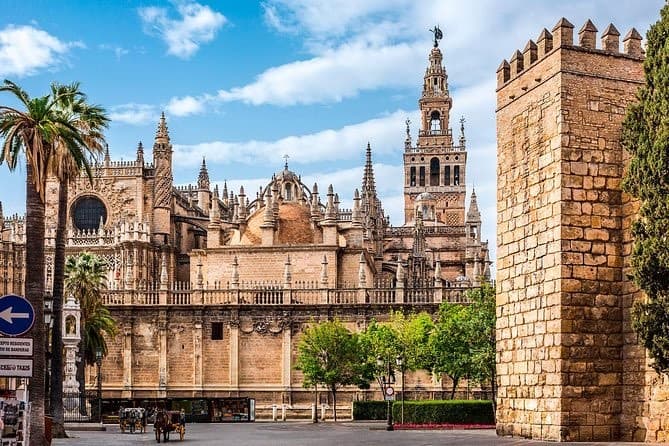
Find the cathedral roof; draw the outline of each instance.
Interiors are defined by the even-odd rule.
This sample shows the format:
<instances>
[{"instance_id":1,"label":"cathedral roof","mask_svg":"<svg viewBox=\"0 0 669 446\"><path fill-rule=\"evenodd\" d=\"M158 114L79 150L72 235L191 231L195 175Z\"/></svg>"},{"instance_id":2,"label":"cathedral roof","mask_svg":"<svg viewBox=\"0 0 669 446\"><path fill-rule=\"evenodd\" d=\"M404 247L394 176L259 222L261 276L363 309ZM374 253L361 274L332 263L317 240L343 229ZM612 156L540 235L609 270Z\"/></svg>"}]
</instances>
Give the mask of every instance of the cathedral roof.
<instances>
[{"instance_id":1,"label":"cathedral roof","mask_svg":"<svg viewBox=\"0 0 669 446\"><path fill-rule=\"evenodd\" d=\"M310 244L314 243L314 232L311 225L310 208L297 202L281 202L279 206L277 244L289 245ZM241 239L241 245L260 245L262 240L262 231L261 226L264 221L264 208L253 214L247 222L247 226Z\"/></svg>"}]
</instances>

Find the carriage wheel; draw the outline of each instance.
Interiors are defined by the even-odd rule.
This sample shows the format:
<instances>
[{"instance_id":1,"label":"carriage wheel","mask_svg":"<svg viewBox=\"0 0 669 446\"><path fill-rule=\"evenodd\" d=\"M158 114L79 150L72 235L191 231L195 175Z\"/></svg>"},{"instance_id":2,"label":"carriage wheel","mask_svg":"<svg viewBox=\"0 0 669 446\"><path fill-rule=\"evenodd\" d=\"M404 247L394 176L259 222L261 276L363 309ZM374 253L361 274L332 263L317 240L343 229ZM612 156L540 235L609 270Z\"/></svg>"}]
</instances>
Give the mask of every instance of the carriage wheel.
<instances>
[{"instance_id":1,"label":"carriage wheel","mask_svg":"<svg viewBox=\"0 0 669 446\"><path fill-rule=\"evenodd\" d=\"M179 434L180 436L180 440L183 440L185 436L185 426L181 425L183 426L180 426Z\"/></svg>"}]
</instances>

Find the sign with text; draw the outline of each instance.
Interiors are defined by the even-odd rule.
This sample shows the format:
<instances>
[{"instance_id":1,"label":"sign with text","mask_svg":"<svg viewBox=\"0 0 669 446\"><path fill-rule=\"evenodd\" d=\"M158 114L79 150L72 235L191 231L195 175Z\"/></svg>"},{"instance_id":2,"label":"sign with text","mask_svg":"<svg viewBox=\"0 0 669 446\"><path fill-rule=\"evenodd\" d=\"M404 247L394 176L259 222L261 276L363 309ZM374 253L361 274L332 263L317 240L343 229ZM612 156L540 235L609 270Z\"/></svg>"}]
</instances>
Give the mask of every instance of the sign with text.
<instances>
[{"instance_id":1,"label":"sign with text","mask_svg":"<svg viewBox=\"0 0 669 446\"><path fill-rule=\"evenodd\" d=\"M33 352L33 339L29 338L0 338L0 356L32 356Z\"/></svg>"},{"instance_id":2,"label":"sign with text","mask_svg":"<svg viewBox=\"0 0 669 446\"><path fill-rule=\"evenodd\" d=\"M0 376L7 377L26 377L31 378L33 374L33 359L0 358Z\"/></svg>"}]
</instances>

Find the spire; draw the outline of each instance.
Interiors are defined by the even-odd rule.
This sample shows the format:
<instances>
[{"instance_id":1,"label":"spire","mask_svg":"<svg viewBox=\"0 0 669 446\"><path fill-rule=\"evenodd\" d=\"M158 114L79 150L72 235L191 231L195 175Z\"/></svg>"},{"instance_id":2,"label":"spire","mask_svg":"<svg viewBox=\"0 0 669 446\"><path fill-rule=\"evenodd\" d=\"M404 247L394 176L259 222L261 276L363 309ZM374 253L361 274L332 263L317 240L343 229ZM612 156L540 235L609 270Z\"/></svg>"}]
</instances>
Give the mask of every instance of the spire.
<instances>
[{"instance_id":1,"label":"spire","mask_svg":"<svg viewBox=\"0 0 669 446\"><path fill-rule=\"evenodd\" d=\"M363 180L362 186L363 196L368 192L376 194L375 187L374 173L372 161L372 155L370 143L368 141L366 151L366 160L364 169Z\"/></svg>"},{"instance_id":2,"label":"spire","mask_svg":"<svg viewBox=\"0 0 669 446\"><path fill-rule=\"evenodd\" d=\"M156 142L169 143L170 141L169 133L164 112L161 112L161 115L156 133L155 140Z\"/></svg>"},{"instance_id":3,"label":"spire","mask_svg":"<svg viewBox=\"0 0 669 446\"><path fill-rule=\"evenodd\" d=\"M466 121L463 115L460 119L460 136L459 141L460 145L464 150L464 148L466 144L465 131L465 127L464 125Z\"/></svg>"},{"instance_id":4,"label":"spire","mask_svg":"<svg viewBox=\"0 0 669 446\"><path fill-rule=\"evenodd\" d=\"M413 246L413 258L420 258L425 257L425 243L424 230L422 217L422 213L419 209L416 214L416 219L415 224Z\"/></svg>"},{"instance_id":5,"label":"spire","mask_svg":"<svg viewBox=\"0 0 669 446\"><path fill-rule=\"evenodd\" d=\"M143 145L141 141L139 141L137 149L136 156L137 162L141 165L145 164L144 163L144 150Z\"/></svg>"},{"instance_id":6,"label":"spire","mask_svg":"<svg viewBox=\"0 0 669 446\"><path fill-rule=\"evenodd\" d=\"M470 204L469 209L467 213L467 219L466 219L468 223L481 223L481 217L477 202L477 197L474 189L470 199Z\"/></svg>"},{"instance_id":7,"label":"spire","mask_svg":"<svg viewBox=\"0 0 669 446\"><path fill-rule=\"evenodd\" d=\"M226 199L227 199L228 195L227 180L224 180L224 182L222 196L223 197Z\"/></svg>"},{"instance_id":8,"label":"spire","mask_svg":"<svg viewBox=\"0 0 669 446\"><path fill-rule=\"evenodd\" d=\"M197 183L199 189L209 190L210 186L210 182L207 168L205 158L203 157Z\"/></svg>"},{"instance_id":9,"label":"spire","mask_svg":"<svg viewBox=\"0 0 669 446\"><path fill-rule=\"evenodd\" d=\"M411 149L411 140L410 127L411 121L407 118L405 122L406 126L406 130L405 147L406 151Z\"/></svg>"}]
</instances>

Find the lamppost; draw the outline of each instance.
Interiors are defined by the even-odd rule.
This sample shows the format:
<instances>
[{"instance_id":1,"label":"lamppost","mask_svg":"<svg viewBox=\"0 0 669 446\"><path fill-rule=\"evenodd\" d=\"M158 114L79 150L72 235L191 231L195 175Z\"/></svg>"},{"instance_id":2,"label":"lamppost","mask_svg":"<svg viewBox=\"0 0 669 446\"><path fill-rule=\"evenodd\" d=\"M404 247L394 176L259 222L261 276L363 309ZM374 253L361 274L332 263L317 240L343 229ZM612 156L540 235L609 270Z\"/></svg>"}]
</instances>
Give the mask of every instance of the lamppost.
<instances>
[{"instance_id":1,"label":"lamppost","mask_svg":"<svg viewBox=\"0 0 669 446\"><path fill-rule=\"evenodd\" d=\"M46 345L45 354L46 364L45 387L45 393L46 413L50 415L50 386L51 364L51 354L50 350L51 344L51 330L53 322L53 296L48 292L44 297L44 320L46 332Z\"/></svg>"},{"instance_id":2,"label":"lamppost","mask_svg":"<svg viewBox=\"0 0 669 446\"><path fill-rule=\"evenodd\" d=\"M387 402L387 422L386 431L394 431L392 413L392 402L394 399L394 388L391 386L395 383L395 379L392 360L390 356L384 359L380 355L377 359L377 363L378 369L383 371L377 378L383 394L384 398Z\"/></svg>"},{"instance_id":3,"label":"lamppost","mask_svg":"<svg viewBox=\"0 0 669 446\"><path fill-rule=\"evenodd\" d=\"M402 378L401 385L401 424L404 424L404 416L405 384L404 365L404 361L402 356L397 356L396 363L400 370L401 374L401 380Z\"/></svg>"},{"instance_id":4,"label":"lamppost","mask_svg":"<svg viewBox=\"0 0 669 446\"><path fill-rule=\"evenodd\" d=\"M101 380L101 366L103 353L101 347L97 347L96 350L97 377L97 390L98 410L98 414L100 423L102 423L101 402L102 391Z\"/></svg>"}]
</instances>

